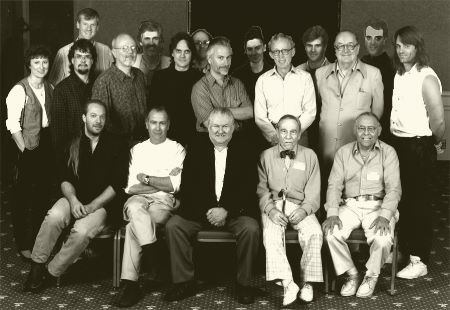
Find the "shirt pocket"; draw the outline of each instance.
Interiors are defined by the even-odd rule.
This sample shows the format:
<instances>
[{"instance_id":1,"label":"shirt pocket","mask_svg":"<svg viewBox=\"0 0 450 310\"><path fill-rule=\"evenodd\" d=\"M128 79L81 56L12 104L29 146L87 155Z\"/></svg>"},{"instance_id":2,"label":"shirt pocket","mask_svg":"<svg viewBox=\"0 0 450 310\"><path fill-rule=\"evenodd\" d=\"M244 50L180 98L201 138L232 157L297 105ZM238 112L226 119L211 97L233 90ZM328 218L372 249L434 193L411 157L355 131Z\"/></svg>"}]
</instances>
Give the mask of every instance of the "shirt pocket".
<instances>
[{"instance_id":1,"label":"shirt pocket","mask_svg":"<svg viewBox=\"0 0 450 310\"><path fill-rule=\"evenodd\" d=\"M357 109L363 111L370 111L370 109L372 102L372 94L369 85L365 85L369 83L362 83L357 92Z\"/></svg>"}]
</instances>

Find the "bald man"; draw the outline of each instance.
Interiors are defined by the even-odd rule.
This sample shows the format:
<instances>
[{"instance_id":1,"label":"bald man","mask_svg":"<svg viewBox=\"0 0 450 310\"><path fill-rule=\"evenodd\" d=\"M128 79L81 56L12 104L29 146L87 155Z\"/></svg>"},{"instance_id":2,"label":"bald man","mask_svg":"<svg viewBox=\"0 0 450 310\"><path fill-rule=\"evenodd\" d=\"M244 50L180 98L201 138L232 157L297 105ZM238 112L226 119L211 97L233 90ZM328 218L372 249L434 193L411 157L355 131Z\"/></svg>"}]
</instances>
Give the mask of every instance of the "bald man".
<instances>
[{"instance_id":1,"label":"bald man","mask_svg":"<svg viewBox=\"0 0 450 310\"><path fill-rule=\"evenodd\" d=\"M359 45L355 34L349 31L344 31L337 34L334 45L337 60L333 63L317 69L316 74L318 93L322 103L319 126L319 138L320 156L322 160L321 168L324 180L328 179L335 153L340 147L354 140L353 128L356 117L363 112L373 112L379 119L383 113L383 86L381 74L379 69L364 63L358 59Z\"/></svg>"},{"instance_id":2,"label":"bald man","mask_svg":"<svg viewBox=\"0 0 450 310\"><path fill-rule=\"evenodd\" d=\"M111 67L99 76L95 82L92 91L92 98L100 100L105 103L108 109L108 117L106 122L106 126L109 131L124 137L131 146L145 139L146 135L145 122L145 116L147 111L144 74L138 68L134 68L133 65L136 59L137 51L136 42L130 35L122 33L116 36L112 41L112 53L115 59L115 65Z\"/></svg>"}]
</instances>

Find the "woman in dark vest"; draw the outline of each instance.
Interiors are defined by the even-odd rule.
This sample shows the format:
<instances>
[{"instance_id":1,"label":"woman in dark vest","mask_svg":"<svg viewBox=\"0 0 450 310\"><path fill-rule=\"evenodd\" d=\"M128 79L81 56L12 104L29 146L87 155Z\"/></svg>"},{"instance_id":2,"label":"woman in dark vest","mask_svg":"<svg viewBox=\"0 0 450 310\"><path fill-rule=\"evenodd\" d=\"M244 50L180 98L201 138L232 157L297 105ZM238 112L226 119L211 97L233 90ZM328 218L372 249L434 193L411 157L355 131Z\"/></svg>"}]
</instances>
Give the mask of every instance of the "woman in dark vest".
<instances>
[{"instance_id":1,"label":"woman in dark vest","mask_svg":"<svg viewBox=\"0 0 450 310\"><path fill-rule=\"evenodd\" d=\"M12 203L11 210L14 235L17 247L21 256L26 259L30 258L32 246L42 221L49 206L50 188L52 172L50 168L51 159L49 127L50 106L52 98L53 87L45 78L49 70L50 51L45 46L36 46L31 48L26 52L24 64L30 74L18 82L11 90L6 98L7 114L6 127L11 133L18 151L17 173L12 194Z\"/></svg>"}]
</instances>

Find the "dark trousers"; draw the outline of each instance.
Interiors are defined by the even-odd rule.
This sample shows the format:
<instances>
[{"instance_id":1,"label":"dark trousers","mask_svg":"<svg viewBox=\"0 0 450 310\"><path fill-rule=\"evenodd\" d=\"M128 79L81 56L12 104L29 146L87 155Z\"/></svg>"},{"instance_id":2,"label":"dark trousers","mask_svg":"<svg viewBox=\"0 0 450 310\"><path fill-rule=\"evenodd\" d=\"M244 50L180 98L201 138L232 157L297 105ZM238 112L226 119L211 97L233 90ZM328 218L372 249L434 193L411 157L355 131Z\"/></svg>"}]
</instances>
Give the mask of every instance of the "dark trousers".
<instances>
[{"instance_id":1,"label":"dark trousers","mask_svg":"<svg viewBox=\"0 0 450 310\"><path fill-rule=\"evenodd\" d=\"M171 271L173 283L180 283L193 280L194 276L193 248L192 243L195 239L196 234L203 228L213 227L200 222L188 220L178 215L174 215L166 224L166 238L170 253ZM247 216L239 216L239 217L227 220L224 229L228 230L236 236L237 240L237 282L242 285L247 286L251 281L260 243L261 233L260 228L256 220Z\"/></svg>"},{"instance_id":2,"label":"dark trousers","mask_svg":"<svg viewBox=\"0 0 450 310\"><path fill-rule=\"evenodd\" d=\"M402 254L419 256L426 265L429 259L432 243L432 223L433 215L432 202L434 198L432 194L432 189L434 181L434 174L436 162L436 151L434 147L432 137L410 138L401 138L393 136L392 141L398 155L400 164L400 171L402 190L402 195L399 207L400 216L399 227L399 244Z\"/></svg>"},{"instance_id":3,"label":"dark trousers","mask_svg":"<svg viewBox=\"0 0 450 310\"><path fill-rule=\"evenodd\" d=\"M12 217L13 229L15 239L18 250L32 250L36 236L47 211L51 206L50 200L51 184L53 174L50 165L51 160L50 141L48 130L45 130L41 135L39 146L32 150L26 150L18 155L17 168L17 175L16 182L13 188L11 213Z\"/></svg>"}]
</instances>

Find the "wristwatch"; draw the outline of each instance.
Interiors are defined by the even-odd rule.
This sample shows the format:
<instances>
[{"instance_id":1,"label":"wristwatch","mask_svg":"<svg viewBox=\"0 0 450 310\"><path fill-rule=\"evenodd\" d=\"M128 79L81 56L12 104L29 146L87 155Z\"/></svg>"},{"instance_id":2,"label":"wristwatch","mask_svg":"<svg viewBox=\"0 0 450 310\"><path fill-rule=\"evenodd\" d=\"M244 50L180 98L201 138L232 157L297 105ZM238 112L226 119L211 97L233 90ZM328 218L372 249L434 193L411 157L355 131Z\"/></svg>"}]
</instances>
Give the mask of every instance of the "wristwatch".
<instances>
[{"instance_id":1,"label":"wristwatch","mask_svg":"<svg viewBox=\"0 0 450 310\"><path fill-rule=\"evenodd\" d=\"M149 185L150 180L150 176L148 175L146 175L144 179L144 183L148 185Z\"/></svg>"}]
</instances>

